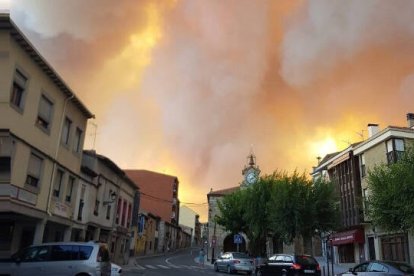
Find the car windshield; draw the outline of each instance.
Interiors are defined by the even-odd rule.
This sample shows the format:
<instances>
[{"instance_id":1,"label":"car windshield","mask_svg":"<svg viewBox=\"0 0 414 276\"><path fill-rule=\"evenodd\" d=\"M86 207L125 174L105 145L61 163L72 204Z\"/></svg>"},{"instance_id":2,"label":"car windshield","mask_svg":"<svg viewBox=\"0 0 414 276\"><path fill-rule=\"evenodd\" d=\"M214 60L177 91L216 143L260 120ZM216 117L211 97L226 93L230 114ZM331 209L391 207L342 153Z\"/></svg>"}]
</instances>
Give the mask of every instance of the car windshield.
<instances>
[{"instance_id":1,"label":"car windshield","mask_svg":"<svg viewBox=\"0 0 414 276\"><path fill-rule=\"evenodd\" d=\"M233 258L238 259L245 259L250 258L249 256L243 253L233 253Z\"/></svg>"},{"instance_id":2,"label":"car windshield","mask_svg":"<svg viewBox=\"0 0 414 276\"><path fill-rule=\"evenodd\" d=\"M309 256L296 256L296 262L300 264L307 265L313 265L317 264L317 262L313 257Z\"/></svg>"}]
</instances>

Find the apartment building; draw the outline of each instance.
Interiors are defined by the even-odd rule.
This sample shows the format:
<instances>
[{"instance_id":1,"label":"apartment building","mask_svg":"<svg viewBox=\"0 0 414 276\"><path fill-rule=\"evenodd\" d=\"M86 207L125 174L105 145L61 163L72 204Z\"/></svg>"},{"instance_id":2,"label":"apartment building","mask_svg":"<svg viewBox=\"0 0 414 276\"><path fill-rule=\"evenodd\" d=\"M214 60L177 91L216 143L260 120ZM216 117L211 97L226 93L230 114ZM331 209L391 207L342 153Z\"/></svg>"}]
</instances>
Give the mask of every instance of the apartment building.
<instances>
[{"instance_id":1,"label":"apartment building","mask_svg":"<svg viewBox=\"0 0 414 276\"><path fill-rule=\"evenodd\" d=\"M368 127L369 138L354 148L354 155L359 159L360 167L360 173L363 203L366 203L370 193L367 183L367 172L379 164L390 164L396 162L407 148L414 146L414 113L407 113L407 127L389 126L384 129L380 130L379 126L371 123ZM364 227L366 237L365 254L368 259L377 259L401 261L409 262L414 265L414 238L412 233L389 233L377 226L371 224L369 216L365 212L364 216L366 223Z\"/></svg>"},{"instance_id":2,"label":"apartment building","mask_svg":"<svg viewBox=\"0 0 414 276\"><path fill-rule=\"evenodd\" d=\"M56 241L69 240L84 226L74 219L75 206L79 196L76 192L82 179L80 170L84 137L87 121L94 116L39 53L12 21L8 14L0 14L0 155L0 225L0 257L7 256L28 245L45 241Z\"/></svg>"},{"instance_id":3,"label":"apartment building","mask_svg":"<svg viewBox=\"0 0 414 276\"><path fill-rule=\"evenodd\" d=\"M177 241L177 232L179 217L179 205L178 194L179 182L177 177L155 172L144 170L125 170L125 172L133 181L139 185L141 193L140 202L140 215L145 215L150 213L160 218L159 225L159 230L157 231L158 241L158 246L156 250L159 252L176 249Z\"/></svg>"},{"instance_id":4,"label":"apartment building","mask_svg":"<svg viewBox=\"0 0 414 276\"><path fill-rule=\"evenodd\" d=\"M200 229L199 215L193 210L187 206L183 205L180 208L179 225L189 233L190 233L191 237L191 245L196 246L200 245L201 236ZM191 231L188 230L191 229Z\"/></svg>"},{"instance_id":5,"label":"apartment building","mask_svg":"<svg viewBox=\"0 0 414 276\"><path fill-rule=\"evenodd\" d=\"M353 150L359 144L357 143L351 145L343 151L327 155L313 171L311 175L315 179L320 177L335 182L336 192L339 196L340 202L340 226L334 234L328 235L322 232L325 252L331 252L331 246L335 246L334 255L338 263L359 263L365 260L365 255L364 246L365 242L364 229L363 213L361 197L361 186L359 166L359 159L353 155Z\"/></svg>"},{"instance_id":6,"label":"apartment building","mask_svg":"<svg viewBox=\"0 0 414 276\"><path fill-rule=\"evenodd\" d=\"M139 221L140 219L138 235L135 240L136 245L135 248L135 255L150 255L158 252L159 239L160 217L155 215L151 213L143 213L145 212L139 214Z\"/></svg>"},{"instance_id":7,"label":"apartment building","mask_svg":"<svg viewBox=\"0 0 414 276\"><path fill-rule=\"evenodd\" d=\"M108 243L112 260L117 263L123 264L127 263L132 242L134 244L131 234L133 208L138 205L133 203L139 191L137 185L112 161L108 157L98 154L94 151L90 150L83 151L82 168L83 178L81 182L80 192L81 196L77 205L77 219L85 224L85 240L95 240Z\"/></svg>"},{"instance_id":8,"label":"apartment building","mask_svg":"<svg viewBox=\"0 0 414 276\"><path fill-rule=\"evenodd\" d=\"M327 155L314 169L312 174L314 178L322 177L332 181L336 184L337 191L340 197L341 227L335 234L325 235L325 252L330 252L330 246L334 246L334 255L336 262L345 263L359 263L363 261L376 259L402 261L414 263L414 240L411 233L389 233L372 224L370 219L366 212L369 191L367 181L367 175L369 170L380 164L390 164L396 162L403 152L414 145L414 114L408 112L407 117L408 127L389 126L381 131L378 124L368 124L368 139L352 145L343 151Z\"/></svg>"}]
</instances>

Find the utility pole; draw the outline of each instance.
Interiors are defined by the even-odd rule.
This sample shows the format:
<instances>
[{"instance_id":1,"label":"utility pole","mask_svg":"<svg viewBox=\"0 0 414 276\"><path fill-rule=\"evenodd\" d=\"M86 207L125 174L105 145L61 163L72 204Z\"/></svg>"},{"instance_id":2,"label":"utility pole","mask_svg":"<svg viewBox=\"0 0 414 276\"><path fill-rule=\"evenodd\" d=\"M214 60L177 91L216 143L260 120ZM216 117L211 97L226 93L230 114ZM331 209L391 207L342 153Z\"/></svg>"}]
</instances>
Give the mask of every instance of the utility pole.
<instances>
[{"instance_id":1,"label":"utility pole","mask_svg":"<svg viewBox=\"0 0 414 276\"><path fill-rule=\"evenodd\" d=\"M212 245L212 255L211 264L214 264L215 258L215 254L216 238L216 222L214 219L214 227L212 239L211 243Z\"/></svg>"}]
</instances>

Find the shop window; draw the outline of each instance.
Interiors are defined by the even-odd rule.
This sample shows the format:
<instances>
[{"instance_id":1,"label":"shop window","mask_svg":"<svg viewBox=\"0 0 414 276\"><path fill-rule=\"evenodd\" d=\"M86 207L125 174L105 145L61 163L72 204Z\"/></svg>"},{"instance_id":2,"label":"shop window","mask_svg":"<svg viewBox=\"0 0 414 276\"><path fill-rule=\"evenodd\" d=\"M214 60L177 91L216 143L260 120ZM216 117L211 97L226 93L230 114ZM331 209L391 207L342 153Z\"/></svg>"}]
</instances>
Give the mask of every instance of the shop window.
<instances>
[{"instance_id":1,"label":"shop window","mask_svg":"<svg viewBox=\"0 0 414 276\"><path fill-rule=\"evenodd\" d=\"M11 244L13 236L14 224L13 222L9 221L0 221L0 226L1 224L0 231L0 251L7 251L11 249Z\"/></svg>"},{"instance_id":2,"label":"shop window","mask_svg":"<svg viewBox=\"0 0 414 276\"><path fill-rule=\"evenodd\" d=\"M338 248L339 259L340 263L355 263L354 248L354 244L346 244L342 245L339 245Z\"/></svg>"}]
</instances>

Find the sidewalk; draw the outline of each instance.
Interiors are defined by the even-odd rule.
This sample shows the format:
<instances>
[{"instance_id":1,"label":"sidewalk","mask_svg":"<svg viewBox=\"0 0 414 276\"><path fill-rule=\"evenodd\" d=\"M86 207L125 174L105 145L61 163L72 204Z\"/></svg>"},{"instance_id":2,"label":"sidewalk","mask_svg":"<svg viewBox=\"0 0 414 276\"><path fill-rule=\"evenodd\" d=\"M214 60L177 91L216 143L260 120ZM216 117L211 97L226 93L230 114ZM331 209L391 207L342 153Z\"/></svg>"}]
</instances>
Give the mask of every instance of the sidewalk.
<instances>
[{"instance_id":1,"label":"sidewalk","mask_svg":"<svg viewBox=\"0 0 414 276\"><path fill-rule=\"evenodd\" d=\"M342 273L348 271L350 267L352 267L355 265L351 264L334 264L334 275L338 273ZM324 271L325 271L325 275L329 275L327 273L327 262L326 257L320 256L316 256L315 258L318 262L321 268L322 273ZM329 263L329 267L330 275L332 275L331 265L333 264ZM322 274L323 276L323 273Z\"/></svg>"}]
</instances>

